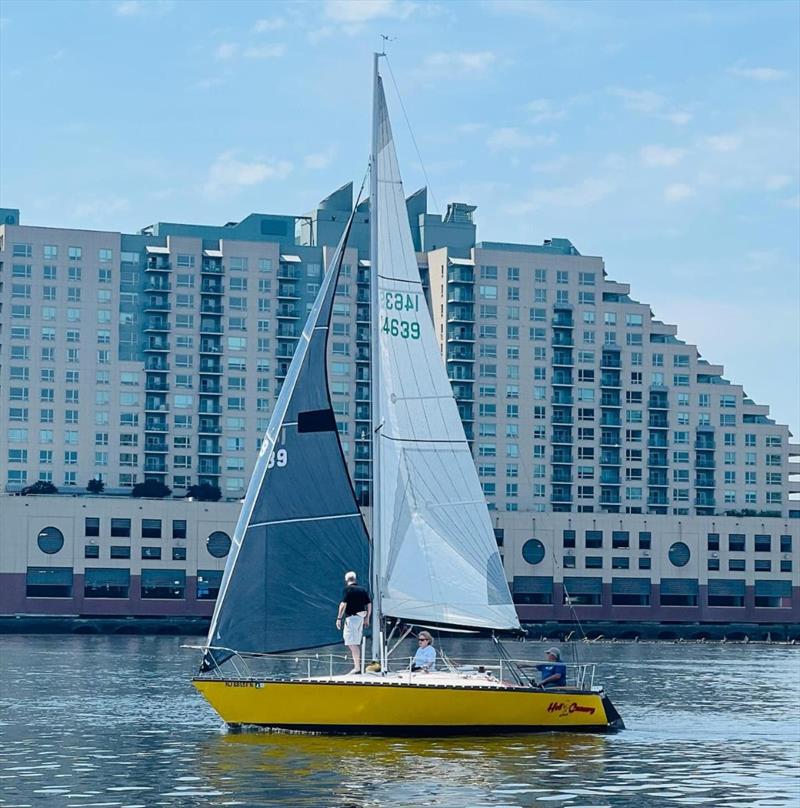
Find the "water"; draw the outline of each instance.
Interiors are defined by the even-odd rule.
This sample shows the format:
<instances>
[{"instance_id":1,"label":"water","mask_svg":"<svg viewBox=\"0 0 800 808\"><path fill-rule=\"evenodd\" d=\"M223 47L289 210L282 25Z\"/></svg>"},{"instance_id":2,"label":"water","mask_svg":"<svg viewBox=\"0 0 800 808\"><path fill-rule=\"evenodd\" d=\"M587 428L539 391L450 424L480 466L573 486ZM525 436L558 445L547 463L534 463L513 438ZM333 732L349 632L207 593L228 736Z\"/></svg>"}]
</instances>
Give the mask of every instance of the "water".
<instances>
[{"instance_id":1,"label":"water","mask_svg":"<svg viewBox=\"0 0 800 808\"><path fill-rule=\"evenodd\" d=\"M0 806L91 806L284 806L306 808L355 808L425 806L464 808L530 806L797 806L800 802L800 649L786 646L671 644L613 644L582 647L582 654L599 663L598 671L629 729L611 736L547 734L490 739L403 740L267 734L230 734L188 682L197 656L179 649L182 640L166 637L0 636ZM542 644L510 645L513 655L540 658ZM475 653L486 654L489 647L475 643Z\"/></svg>"}]
</instances>

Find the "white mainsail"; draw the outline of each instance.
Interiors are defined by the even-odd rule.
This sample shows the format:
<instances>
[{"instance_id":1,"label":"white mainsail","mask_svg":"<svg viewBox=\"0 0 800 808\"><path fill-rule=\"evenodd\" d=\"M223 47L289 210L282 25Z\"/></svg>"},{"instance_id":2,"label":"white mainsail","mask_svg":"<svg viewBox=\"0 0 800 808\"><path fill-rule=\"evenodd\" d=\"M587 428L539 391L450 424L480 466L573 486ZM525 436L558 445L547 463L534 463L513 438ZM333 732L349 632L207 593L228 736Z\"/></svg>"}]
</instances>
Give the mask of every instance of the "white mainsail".
<instances>
[{"instance_id":1,"label":"white mainsail","mask_svg":"<svg viewBox=\"0 0 800 808\"><path fill-rule=\"evenodd\" d=\"M500 629L519 628L485 500L440 353L420 280L381 79L377 76L373 166L377 181L373 181L370 203L373 222L373 284L377 276L377 343L376 369L379 382L375 427L378 435L376 485L379 551L377 580L382 614L416 622Z\"/></svg>"}]
</instances>

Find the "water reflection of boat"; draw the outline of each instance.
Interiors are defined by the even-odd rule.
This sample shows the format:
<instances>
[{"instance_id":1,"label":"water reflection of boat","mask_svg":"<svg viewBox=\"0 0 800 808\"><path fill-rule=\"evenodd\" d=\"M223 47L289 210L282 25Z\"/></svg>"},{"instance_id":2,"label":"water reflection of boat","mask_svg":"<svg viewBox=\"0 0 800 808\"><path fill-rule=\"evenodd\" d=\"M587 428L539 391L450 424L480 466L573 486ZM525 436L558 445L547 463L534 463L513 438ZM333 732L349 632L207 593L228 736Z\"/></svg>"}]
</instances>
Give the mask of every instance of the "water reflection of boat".
<instances>
[{"instance_id":1,"label":"water reflection of boat","mask_svg":"<svg viewBox=\"0 0 800 808\"><path fill-rule=\"evenodd\" d=\"M371 270L371 369L373 494L371 544L347 473L328 390L325 362L328 329L348 235L359 204L347 223L297 347L265 436L237 525L204 652L202 673L193 683L228 724L323 732L399 734L506 733L543 729L605 731L622 727L621 719L602 689L583 686L542 691L495 639L500 667L448 665L435 673L414 673L406 666L392 669L391 649L409 625L500 632L520 630L477 473L442 360L420 280L376 54L370 184ZM242 665L245 657L334 644L337 584L346 568L365 573L369 567L373 593L372 656L378 668L341 676L328 675L297 678L252 675Z\"/></svg>"}]
</instances>

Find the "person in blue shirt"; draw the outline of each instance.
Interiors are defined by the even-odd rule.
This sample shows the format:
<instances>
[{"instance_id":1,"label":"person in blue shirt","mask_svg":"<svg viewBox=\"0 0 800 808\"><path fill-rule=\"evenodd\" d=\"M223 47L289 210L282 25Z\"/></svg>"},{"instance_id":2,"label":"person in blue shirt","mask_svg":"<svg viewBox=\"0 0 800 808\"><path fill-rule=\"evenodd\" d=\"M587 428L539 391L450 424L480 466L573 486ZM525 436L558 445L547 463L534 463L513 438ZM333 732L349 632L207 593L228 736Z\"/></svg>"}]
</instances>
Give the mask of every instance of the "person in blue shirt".
<instances>
[{"instance_id":1,"label":"person in blue shirt","mask_svg":"<svg viewBox=\"0 0 800 808\"><path fill-rule=\"evenodd\" d=\"M557 687L563 687L567 685L566 672L566 665L560 662L560 651L556 646L547 650L546 655L549 664L540 664L535 666L541 674L540 686L544 688Z\"/></svg>"},{"instance_id":2,"label":"person in blue shirt","mask_svg":"<svg viewBox=\"0 0 800 808\"><path fill-rule=\"evenodd\" d=\"M418 642L419 646L414 657L411 669L413 671L421 671L427 673L435 670L436 652L433 646L433 639L431 635L428 631L420 631L418 637Z\"/></svg>"}]
</instances>

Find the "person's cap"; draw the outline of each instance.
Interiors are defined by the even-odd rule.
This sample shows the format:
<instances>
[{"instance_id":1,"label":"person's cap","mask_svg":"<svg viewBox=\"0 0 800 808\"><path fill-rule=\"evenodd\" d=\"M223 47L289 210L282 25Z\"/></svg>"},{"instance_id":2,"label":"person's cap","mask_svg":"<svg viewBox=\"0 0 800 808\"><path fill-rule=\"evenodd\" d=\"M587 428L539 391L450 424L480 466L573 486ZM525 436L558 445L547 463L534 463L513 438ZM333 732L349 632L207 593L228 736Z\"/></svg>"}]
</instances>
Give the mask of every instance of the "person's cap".
<instances>
[{"instance_id":1,"label":"person's cap","mask_svg":"<svg viewBox=\"0 0 800 808\"><path fill-rule=\"evenodd\" d=\"M352 571L347 571L349 572L346 572L344 577L346 582L347 581L355 581L357 580L357 576L356 572Z\"/></svg>"},{"instance_id":2,"label":"person's cap","mask_svg":"<svg viewBox=\"0 0 800 808\"><path fill-rule=\"evenodd\" d=\"M546 655L552 655L556 657L556 659L560 659L560 649L556 647L552 647L546 651Z\"/></svg>"}]
</instances>

